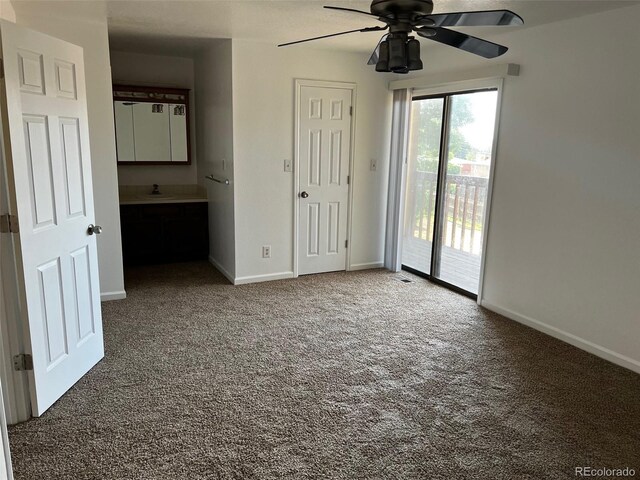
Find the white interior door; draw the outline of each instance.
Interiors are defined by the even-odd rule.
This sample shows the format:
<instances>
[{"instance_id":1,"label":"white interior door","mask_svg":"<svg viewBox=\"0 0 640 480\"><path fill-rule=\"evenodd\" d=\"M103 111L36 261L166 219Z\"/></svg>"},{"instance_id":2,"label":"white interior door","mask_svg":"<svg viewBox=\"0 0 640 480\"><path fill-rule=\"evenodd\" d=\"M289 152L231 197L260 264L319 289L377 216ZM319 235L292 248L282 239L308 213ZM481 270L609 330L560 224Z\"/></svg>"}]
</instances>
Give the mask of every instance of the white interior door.
<instances>
[{"instance_id":1,"label":"white interior door","mask_svg":"<svg viewBox=\"0 0 640 480\"><path fill-rule=\"evenodd\" d=\"M2 20L0 24L7 102L6 120L9 130L7 163L12 210L17 213L19 226L17 254L22 290L27 354L32 354L33 370L29 372L32 413L38 417L104 356L96 245L95 235L89 235L88 226L95 223L92 188L83 55L82 48Z\"/></svg>"},{"instance_id":2,"label":"white interior door","mask_svg":"<svg viewBox=\"0 0 640 480\"><path fill-rule=\"evenodd\" d=\"M349 191L348 179L351 147L351 112L353 91L348 88L337 88L301 86L298 109L299 137L298 141L299 175L298 271L299 275L342 270L346 269L348 195Z\"/></svg>"}]
</instances>

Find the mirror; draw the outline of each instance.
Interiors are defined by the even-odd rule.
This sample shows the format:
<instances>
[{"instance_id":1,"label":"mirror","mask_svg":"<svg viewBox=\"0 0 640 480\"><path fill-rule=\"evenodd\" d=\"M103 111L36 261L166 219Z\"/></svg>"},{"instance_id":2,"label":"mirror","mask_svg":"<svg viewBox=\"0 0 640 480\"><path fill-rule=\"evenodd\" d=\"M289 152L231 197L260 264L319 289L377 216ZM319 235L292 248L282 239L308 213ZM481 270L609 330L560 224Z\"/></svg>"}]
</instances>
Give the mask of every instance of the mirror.
<instances>
[{"instance_id":1,"label":"mirror","mask_svg":"<svg viewBox=\"0 0 640 480\"><path fill-rule=\"evenodd\" d=\"M180 164L186 165L191 163L189 134L189 113L188 90L114 85L114 107L117 155L118 164L133 165L149 165L153 164L172 165Z\"/></svg>"}]
</instances>

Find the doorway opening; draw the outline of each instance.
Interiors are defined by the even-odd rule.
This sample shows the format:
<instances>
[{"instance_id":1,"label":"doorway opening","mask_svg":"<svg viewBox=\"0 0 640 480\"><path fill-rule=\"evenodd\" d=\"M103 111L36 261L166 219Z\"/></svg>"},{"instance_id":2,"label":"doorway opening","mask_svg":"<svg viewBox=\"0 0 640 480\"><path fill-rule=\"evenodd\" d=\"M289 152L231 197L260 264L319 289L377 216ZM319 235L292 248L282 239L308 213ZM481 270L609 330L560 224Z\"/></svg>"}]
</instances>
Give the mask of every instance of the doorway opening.
<instances>
[{"instance_id":1,"label":"doorway opening","mask_svg":"<svg viewBox=\"0 0 640 480\"><path fill-rule=\"evenodd\" d=\"M495 88L427 96L413 97L407 165L407 180L405 192L405 210L403 230L402 268L435 281L474 298L478 295L480 280L483 241L486 229L486 207L488 198L495 124L499 91Z\"/></svg>"}]
</instances>

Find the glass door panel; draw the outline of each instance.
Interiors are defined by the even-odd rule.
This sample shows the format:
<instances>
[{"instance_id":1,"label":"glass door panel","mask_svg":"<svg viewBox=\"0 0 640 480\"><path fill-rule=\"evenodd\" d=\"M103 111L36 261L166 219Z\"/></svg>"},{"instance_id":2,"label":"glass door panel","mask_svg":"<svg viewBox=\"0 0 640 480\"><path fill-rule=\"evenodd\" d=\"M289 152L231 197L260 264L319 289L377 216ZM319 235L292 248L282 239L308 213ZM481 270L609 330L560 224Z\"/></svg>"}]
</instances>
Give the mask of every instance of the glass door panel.
<instances>
[{"instance_id":1,"label":"glass door panel","mask_svg":"<svg viewBox=\"0 0 640 480\"><path fill-rule=\"evenodd\" d=\"M413 99L408 151L402 262L404 268L474 295L478 294L483 239L485 232L485 208L487 201L498 93L494 89Z\"/></svg>"},{"instance_id":2,"label":"glass door panel","mask_svg":"<svg viewBox=\"0 0 640 480\"><path fill-rule=\"evenodd\" d=\"M483 91L473 93L453 95L449 97L449 117L446 147L446 154L443 159L446 163L444 188L442 192L441 235L438 245L439 250L437 271L432 272L437 278L474 294L478 293L483 238L485 229L484 217L486 204L491 163L497 100L497 91Z\"/></svg>"},{"instance_id":3,"label":"glass door panel","mask_svg":"<svg viewBox=\"0 0 640 480\"><path fill-rule=\"evenodd\" d=\"M444 107L445 100L441 97L413 101L407 168L407 183L403 237L402 261L403 265L426 274L431 274L431 263L432 247L435 225L438 169L439 165Z\"/></svg>"}]
</instances>

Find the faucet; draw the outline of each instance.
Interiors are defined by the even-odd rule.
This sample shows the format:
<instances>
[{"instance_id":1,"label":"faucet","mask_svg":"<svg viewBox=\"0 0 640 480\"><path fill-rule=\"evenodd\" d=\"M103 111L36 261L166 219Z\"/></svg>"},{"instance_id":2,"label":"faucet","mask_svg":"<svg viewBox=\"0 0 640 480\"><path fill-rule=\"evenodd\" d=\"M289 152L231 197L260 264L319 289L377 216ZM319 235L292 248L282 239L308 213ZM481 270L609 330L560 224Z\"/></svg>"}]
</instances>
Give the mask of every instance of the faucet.
<instances>
[{"instance_id":1,"label":"faucet","mask_svg":"<svg viewBox=\"0 0 640 480\"><path fill-rule=\"evenodd\" d=\"M153 189L151 193L153 195L160 195L161 193L159 189L159 185L157 184L153 184Z\"/></svg>"}]
</instances>

